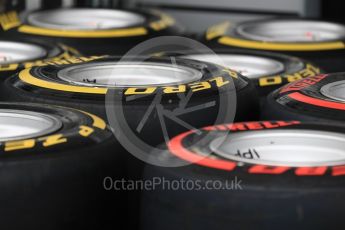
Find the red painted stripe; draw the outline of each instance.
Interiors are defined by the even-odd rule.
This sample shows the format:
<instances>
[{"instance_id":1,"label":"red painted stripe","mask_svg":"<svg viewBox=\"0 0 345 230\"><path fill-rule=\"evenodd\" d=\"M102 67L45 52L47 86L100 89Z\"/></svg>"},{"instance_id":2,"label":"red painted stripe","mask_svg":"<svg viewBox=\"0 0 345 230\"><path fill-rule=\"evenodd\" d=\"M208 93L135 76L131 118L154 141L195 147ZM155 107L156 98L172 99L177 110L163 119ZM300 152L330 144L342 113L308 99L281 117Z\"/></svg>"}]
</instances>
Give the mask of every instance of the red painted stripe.
<instances>
[{"instance_id":1,"label":"red painted stripe","mask_svg":"<svg viewBox=\"0 0 345 230\"><path fill-rule=\"evenodd\" d=\"M330 108L332 109L345 110L345 104L343 103L332 102L310 97L297 92L287 95L291 98L297 101L321 107Z\"/></svg>"},{"instance_id":2,"label":"red painted stripe","mask_svg":"<svg viewBox=\"0 0 345 230\"><path fill-rule=\"evenodd\" d=\"M236 166L236 163L229 161L216 159L212 159L204 156L199 155L196 153L192 152L185 148L182 144L183 139L189 135L193 133L193 130L188 132L180 135L174 138L168 143L168 147L171 153L180 158L189 162L194 163L199 165L213 168L218 169L230 171L234 170Z\"/></svg>"}]
</instances>

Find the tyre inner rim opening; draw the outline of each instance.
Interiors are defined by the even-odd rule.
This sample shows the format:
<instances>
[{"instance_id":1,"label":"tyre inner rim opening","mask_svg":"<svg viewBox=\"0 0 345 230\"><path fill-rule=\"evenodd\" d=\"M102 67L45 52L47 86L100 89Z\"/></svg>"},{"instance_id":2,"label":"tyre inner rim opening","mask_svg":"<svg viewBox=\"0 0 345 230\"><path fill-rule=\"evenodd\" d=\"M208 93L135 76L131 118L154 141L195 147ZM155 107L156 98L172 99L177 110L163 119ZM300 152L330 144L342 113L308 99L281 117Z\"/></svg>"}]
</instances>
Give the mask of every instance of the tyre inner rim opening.
<instances>
[{"instance_id":1,"label":"tyre inner rim opening","mask_svg":"<svg viewBox=\"0 0 345 230\"><path fill-rule=\"evenodd\" d=\"M108 9L58 9L54 10L49 10L37 12L30 14L27 19L29 24L40 27L53 29L68 30L95 30L110 29L130 27L144 23L145 19L142 15L130 12L120 10Z\"/></svg>"},{"instance_id":2,"label":"tyre inner rim opening","mask_svg":"<svg viewBox=\"0 0 345 230\"><path fill-rule=\"evenodd\" d=\"M214 139L210 144L210 149L218 156L234 161L255 164L273 166L300 167L311 167L343 165L345 162L345 135L323 131L303 130L272 130L268 131L257 131L242 133L236 133Z\"/></svg>"},{"instance_id":3,"label":"tyre inner rim opening","mask_svg":"<svg viewBox=\"0 0 345 230\"><path fill-rule=\"evenodd\" d=\"M249 78L253 79L265 76L268 76L278 74L284 72L285 70L284 64L278 61L268 58L247 55L235 54L219 54L215 55L209 54L197 54L193 55L180 56L183 58L190 59L217 64L222 66L224 65L229 68L234 70Z\"/></svg>"},{"instance_id":4,"label":"tyre inner rim opening","mask_svg":"<svg viewBox=\"0 0 345 230\"><path fill-rule=\"evenodd\" d=\"M59 130L62 126L62 122L56 118L50 115L42 113L20 110L0 109L0 141L8 141L35 138L43 136L48 135Z\"/></svg>"},{"instance_id":5,"label":"tyre inner rim opening","mask_svg":"<svg viewBox=\"0 0 345 230\"><path fill-rule=\"evenodd\" d=\"M272 42L304 42L308 43L319 42L323 42L341 40L345 38L345 27L337 24L325 22L310 21L298 20L276 20L274 21L246 23L237 27L237 32L244 37L252 40Z\"/></svg>"},{"instance_id":6,"label":"tyre inner rim opening","mask_svg":"<svg viewBox=\"0 0 345 230\"><path fill-rule=\"evenodd\" d=\"M21 62L44 58L47 54L46 50L43 48L39 46L32 44L16 42L2 41L0 41L0 64L8 64L19 63Z\"/></svg>"},{"instance_id":7,"label":"tyre inner rim opening","mask_svg":"<svg viewBox=\"0 0 345 230\"><path fill-rule=\"evenodd\" d=\"M116 88L133 87L162 86L184 84L200 80L202 77L202 72L191 68L179 65L158 63L148 63L97 63L72 66L59 71L57 75L59 79L74 85L93 87Z\"/></svg>"},{"instance_id":8,"label":"tyre inner rim opening","mask_svg":"<svg viewBox=\"0 0 345 230\"><path fill-rule=\"evenodd\" d=\"M331 99L345 103L345 80L341 81L339 81L328 84L322 87L320 91L323 95Z\"/></svg>"}]
</instances>

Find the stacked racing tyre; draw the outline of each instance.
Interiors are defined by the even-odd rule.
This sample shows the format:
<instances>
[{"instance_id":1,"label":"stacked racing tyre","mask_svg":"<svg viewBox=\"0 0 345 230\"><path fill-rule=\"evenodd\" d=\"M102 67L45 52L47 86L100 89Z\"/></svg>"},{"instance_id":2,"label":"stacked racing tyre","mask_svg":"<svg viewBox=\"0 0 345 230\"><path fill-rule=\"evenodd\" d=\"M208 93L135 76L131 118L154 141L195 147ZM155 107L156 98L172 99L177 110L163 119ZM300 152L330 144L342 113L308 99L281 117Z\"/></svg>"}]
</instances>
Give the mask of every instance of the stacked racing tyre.
<instances>
[{"instance_id":1,"label":"stacked racing tyre","mask_svg":"<svg viewBox=\"0 0 345 230\"><path fill-rule=\"evenodd\" d=\"M290 84L275 91L268 96L262 112L262 119L284 119L291 120L295 119L305 121L316 121L329 123L332 122L341 123L344 121L345 101L345 73L337 73L335 74L325 74L307 78Z\"/></svg>"},{"instance_id":2,"label":"stacked racing tyre","mask_svg":"<svg viewBox=\"0 0 345 230\"><path fill-rule=\"evenodd\" d=\"M312 123L302 123L298 121L262 121L220 125L203 128L201 132L191 131L179 135L171 139L168 145L168 150L160 150L153 152L151 156L157 159L160 166L146 165L144 176L145 181L150 181L143 191L141 210L141 229L163 229L170 230L181 228L188 230L201 229L209 229L222 230L231 228L235 230L240 229L316 229L335 228L343 223L345 184L343 176L345 175L345 126Z\"/></svg>"},{"instance_id":3,"label":"stacked racing tyre","mask_svg":"<svg viewBox=\"0 0 345 230\"><path fill-rule=\"evenodd\" d=\"M58 229L70 227L85 228L90 226L103 228L115 222L120 225L123 217L121 213L126 208L121 202L127 197L121 192L109 194L105 191L102 184L104 177L110 176L121 180L124 172L123 165L123 152L105 123L102 119L89 113L73 109L40 104L18 103L0 103L0 141L1 145L0 188L0 199L2 204L0 210L3 227L7 229L35 229L42 227L49 229ZM118 210L118 216L109 215L109 208Z\"/></svg>"},{"instance_id":4,"label":"stacked racing tyre","mask_svg":"<svg viewBox=\"0 0 345 230\"><path fill-rule=\"evenodd\" d=\"M3 96L9 100L18 101L25 101L66 106L89 111L98 115L108 121L114 118L123 119L119 123L128 125L130 129L139 130L142 137L153 144L158 144L163 141L162 129L161 124L164 122L170 137L186 130L231 120L242 121L255 120L259 117L258 100L255 88L251 82L236 72L214 64L184 59L176 59L174 64L169 58L149 58L140 62L133 60L120 62L121 58L109 57L83 63L68 65L52 65L25 69L5 82ZM106 104L110 111L106 110Z\"/></svg>"},{"instance_id":5,"label":"stacked racing tyre","mask_svg":"<svg viewBox=\"0 0 345 230\"><path fill-rule=\"evenodd\" d=\"M30 40L18 39L6 39L2 38L0 41L0 82L4 82L7 78L25 68L28 68L34 66L41 66L50 64L59 63L68 58L80 56L78 51L73 48L66 46L62 44L52 44L45 42L39 42Z\"/></svg>"},{"instance_id":6,"label":"stacked racing tyre","mask_svg":"<svg viewBox=\"0 0 345 230\"><path fill-rule=\"evenodd\" d=\"M240 73L244 76L250 79L257 88L258 92L261 97L264 97L276 89L284 85L297 80L311 76L319 75L323 71L311 63L298 58L280 54L269 52L225 48L222 49L214 49L215 54L195 54L191 53L187 55L179 55L180 58L192 59L207 62L215 63L219 65L223 65Z\"/></svg>"},{"instance_id":7,"label":"stacked racing tyre","mask_svg":"<svg viewBox=\"0 0 345 230\"><path fill-rule=\"evenodd\" d=\"M209 28L203 39L210 47L218 48L227 47L233 47L246 49L261 50L283 53L305 59L311 61L328 72L338 72L345 71L345 63L343 57L345 53L345 25L327 22L298 19L266 19L257 21L249 21L237 24L226 22L214 26Z\"/></svg>"},{"instance_id":8,"label":"stacked racing tyre","mask_svg":"<svg viewBox=\"0 0 345 230\"><path fill-rule=\"evenodd\" d=\"M59 42L76 47L85 55L123 54L136 45L150 38L165 35L180 35L183 31L176 23L174 19L167 15L157 11L134 11L114 9L78 8L74 8L66 9L62 8L58 9L29 12L23 12L19 14L14 11L3 13L0 18L2 29L1 34L10 37L32 38L46 41Z\"/></svg>"}]
</instances>

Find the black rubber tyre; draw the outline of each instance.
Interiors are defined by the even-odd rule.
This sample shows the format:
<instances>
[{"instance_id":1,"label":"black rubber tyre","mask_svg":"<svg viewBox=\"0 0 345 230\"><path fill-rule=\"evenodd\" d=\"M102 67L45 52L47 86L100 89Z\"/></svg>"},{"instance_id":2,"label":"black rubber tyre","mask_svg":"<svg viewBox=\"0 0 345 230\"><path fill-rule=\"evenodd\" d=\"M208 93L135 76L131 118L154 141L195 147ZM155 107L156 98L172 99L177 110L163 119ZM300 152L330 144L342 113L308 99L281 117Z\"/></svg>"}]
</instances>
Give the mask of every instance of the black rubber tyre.
<instances>
[{"instance_id":1,"label":"black rubber tyre","mask_svg":"<svg viewBox=\"0 0 345 230\"><path fill-rule=\"evenodd\" d=\"M85 228L90 226L103 228L112 226L114 220L121 225L124 215L126 194L119 192L108 193L103 187L103 178L109 176L119 179L123 178L125 170L123 165L124 153L103 120L94 115L77 110L40 104L20 103L0 103L0 111L9 110L16 110L22 112L33 112L51 116L61 122L61 128L49 134L21 139L12 135L12 139L2 140L0 150L1 156L0 179L1 221L5 229L35 229L42 227L49 229L59 229L68 227ZM108 213L111 208L113 213ZM118 213L117 217L114 212Z\"/></svg>"},{"instance_id":2,"label":"black rubber tyre","mask_svg":"<svg viewBox=\"0 0 345 230\"><path fill-rule=\"evenodd\" d=\"M267 41L253 40L245 37L237 32L237 28L248 23L252 23L252 21L245 22L237 24L227 21L220 24L210 27L201 39L207 46L214 48L222 48L227 47L249 49L268 51L282 53L293 56L299 57L312 62L327 72L340 72L345 71L345 62L343 57L345 54L345 37L340 40L326 42L304 43L303 42L297 43L273 42ZM266 19L264 20L256 21L257 24L269 22L280 19ZM283 19L286 21L294 21L295 19ZM302 19L296 19L301 21ZM306 22L311 20L305 20Z\"/></svg>"},{"instance_id":3,"label":"black rubber tyre","mask_svg":"<svg viewBox=\"0 0 345 230\"><path fill-rule=\"evenodd\" d=\"M258 98L253 84L245 78L235 72L213 64L183 59L176 59L176 64L181 67L192 69L201 74L201 78L187 84L154 86L134 88L133 87L117 88L93 87L92 82L97 84L97 76L86 76L86 82L91 83L89 86L79 86L58 77L58 72L71 67L84 67L117 62L119 58L113 57L99 59L85 64L73 65L36 67L24 70L6 81L2 95L6 99L12 101L25 101L61 105L89 111L98 115L104 119L108 119L105 108L105 96L109 94L117 111L120 104L126 121L120 122L129 124L130 128L136 128L156 98L161 97L159 104L167 111L175 111L182 108L179 118L196 128L214 124L218 118L221 123L235 118L219 111L222 106L236 114L235 121L242 121L254 120L259 117ZM163 141L162 129L157 112L152 112L140 135L156 145ZM169 129L169 135L173 136L188 129L178 125L172 120L166 119L166 125ZM156 63L156 65L171 65L169 58L150 58L143 63ZM181 96L185 97L188 92L192 93L186 100L187 104L181 107ZM187 112L189 108L194 106L199 107L196 111ZM210 102L213 106L207 106Z\"/></svg>"},{"instance_id":4,"label":"black rubber tyre","mask_svg":"<svg viewBox=\"0 0 345 230\"><path fill-rule=\"evenodd\" d=\"M9 39L1 38L0 43L5 42L12 42L20 44L25 44L37 46L44 49L46 53L41 59L28 60L24 62L15 62L15 61L5 64L0 63L0 82L2 82L12 75L25 68L28 68L34 66L41 66L55 63L72 57L76 57L80 56L79 52L75 49L71 47L66 46L62 44L53 44L48 42L40 41L35 41L27 39L21 39L13 38Z\"/></svg>"},{"instance_id":5,"label":"black rubber tyre","mask_svg":"<svg viewBox=\"0 0 345 230\"><path fill-rule=\"evenodd\" d=\"M189 165L180 167L160 167L149 165L145 168L144 179L147 183L143 190L141 210L141 230L148 230L164 229L171 230L180 228L188 230L203 229L223 230L228 229L292 229L316 229L335 228L344 222L343 215L345 184L343 177L345 173L344 159L336 166L321 166L316 167L266 166L260 163L260 158L254 163L246 163L221 157L213 152L209 147L210 142L204 141L197 143L203 135L198 136L194 131L175 136L170 142L168 150L155 152L151 155L165 165L176 165L189 162ZM231 134L249 134L286 131L290 130L297 135L301 131L324 131L329 135L341 135L344 142L345 126L330 126L323 124L302 123L295 121L267 121L258 122L239 123L232 125L221 125L203 129L203 134L209 134L216 137L230 131L231 133L229 137L231 142ZM258 146L248 144L248 153L241 153L240 159L250 159L255 155L251 150ZM344 149L339 149L344 155ZM284 145L280 150L285 150ZM290 146L295 145L291 141Z\"/></svg>"},{"instance_id":6,"label":"black rubber tyre","mask_svg":"<svg viewBox=\"0 0 345 230\"><path fill-rule=\"evenodd\" d=\"M329 84L345 80L345 73L336 73L338 74L321 75L304 79L290 84L277 90L268 96L262 112L262 119L280 119L310 121L318 121L342 123L345 119L344 114L345 106L343 101L337 100L326 96L321 92L321 88Z\"/></svg>"},{"instance_id":7,"label":"black rubber tyre","mask_svg":"<svg viewBox=\"0 0 345 230\"><path fill-rule=\"evenodd\" d=\"M132 14L136 14L144 18L144 21L129 27L123 27L112 29L74 30L49 28L32 25L27 20L28 15L36 12L23 12L19 15L15 12L7 12L2 14L0 18L0 22L3 26L0 30L0 34L10 37L32 38L52 42L63 43L77 48L83 55L122 55L136 45L151 38L166 35L181 35L183 31L181 27L177 25L174 19L169 16L158 11L121 10L121 12L126 12ZM89 10L96 12L103 9L90 8ZM63 9L59 9L56 11L65 10Z\"/></svg>"},{"instance_id":8,"label":"black rubber tyre","mask_svg":"<svg viewBox=\"0 0 345 230\"><path fill-rule=\"evenodd\" d=\"M283 65L284 70L268 75L256 76L252 78L249 78L257 88L258 92L261 97L265 97L271 92L280 87L284 85L303 78L317 75L323 72L321 69L309 62L298 58L286 55L276 53L251 50L236 49L230 48L223 48L219 49L213 49L214 53L220 55L241 55L256 58L263 58L279 62ZM183 56L190 55L203 55L198 53L187 53L182 52ZM172 56L181 56L181 54L168 53L163 55ZM229 68L238 71L233 66L226 66ZM241 73L241 74L245 75L245 73Z\"/></svg>"}]
</instances>

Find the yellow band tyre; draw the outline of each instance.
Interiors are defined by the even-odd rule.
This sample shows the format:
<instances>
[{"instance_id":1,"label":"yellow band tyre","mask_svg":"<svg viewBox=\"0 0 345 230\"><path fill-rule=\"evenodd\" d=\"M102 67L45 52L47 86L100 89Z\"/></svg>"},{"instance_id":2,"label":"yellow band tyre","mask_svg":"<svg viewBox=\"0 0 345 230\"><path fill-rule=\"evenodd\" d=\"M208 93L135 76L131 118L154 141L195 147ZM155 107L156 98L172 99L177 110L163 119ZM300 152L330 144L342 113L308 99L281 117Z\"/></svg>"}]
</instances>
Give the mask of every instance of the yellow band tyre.
<instances>
[{"instance_id":1,"label":"yellow band tyre","mask_svg":"<svg viewBox=\"0 0 345 230\"><path fill-rule=\"evenodd\" d=\"M84 8L76 8L64 9L60 9L30 12L26 12L19 14L16 12L7 12L0 15L0 23L2 27L0 27L1 34L10 37L27 37L46 41L61 42L79 49L85 55L123 54L136 45L150 38L165 35L180 35L183 31L176 23L174 19L167 15L157 11L139 11L108 9Z\"/></svg>"},{"instance_id":2,"label":"yellow band tyre","mask_svg":"<svg viewBox=\"0 0 345 230\"><path fill-rule=\"evenodd\" d=\"M228 47L257 50L283 53L305 59L311 61L323 69L328 72L336 72L345 71L345 63L343 57L345 53L345 25L327 22L298 19L266 19L257 21L250 21L237 24L228 21L214 26L210 27L201 39L209 46L215 48L221 48Z\"/></svg>"},{"instance_id":3,"label":"yellow band tyre","mask_svg":"<svg viewBox=\"0 0 345 230\"><path fill-rule=\"evenodd\" d=\"M66 46L62 44L52 44L47 42L39 41L41 42L24 39L6 39L2 38L0 41L0 82L3 82L7 78L25 68L36 66L41 66L51 64L62 61L73 56L75 57L79 56L79 52L75 49L71 47Z\"/></svg>"},{"instance_id":4,"label":"yellow band tyre","mask_svg":"<svg viewBox=\"0 0 345 230\"><path fill-rule=\"evenodd\" d=\"M155 99L160 98L156 105L164 107L164 111L168 110L177 112L181 118L195 127L201 127L205 125L214 124L219 117L222 121L233 119L239 121L252 120L258 118L259 114L257 94L253 84L246 78L235 72L214 64L182 59L175 59L176 63L172 64L170 58L151 58L139 64L135 61L122 63L118 57L110 57L79 64L58 66L54 65L26 69L6 81L4 86L3 97L8 100L36 102L48 104L56 104L80 109L92 112L108 121L105 105L106 95L111 95L113 103L116 108L120 104L128 124L133 127L139 124ZM145 128L147 133L141 132L149 141L162 141L162 132L157 111L153 110ZM173 135L185 130L185 128L178 126L174 122L169 126ZM225 113L219 112L221 109L230 110L232 116L228 117ZM185 98L185 105L181 104L181 96L185 96L189 93L190 97ZM189 111L187 107L195 107L196 110ZM92 60L85 58L81 57L80 60Z\"/></svg>"},{"instance_id":5,"label":"yellow band tyre","mask_svg":"<svg viewBox=\"0 0 345 230\"><path fill-rule=\"evenodd\" d=\"M9 229L35 229L42 227L49 229L59 229L69 226L80 228L106 226L116 219L120 223L121 217L109 216L107 212L109 208L118 208L122 210L125 206L121 207L121 202L126 196L120 192L108 194L102 185L103 178L109 176L120 179L124 176L123 159L123 152L103 120L92 114L72 109L41 104L19 103L0 103L0 125L1 129L0 140L1 165L0 170L0 199L2 204L0 211L4 228Z\"/></svg>"},{"instance_id":6,"label":"yellow band tyre","mask_svg":"<svg viewBox=\"0 0 345 230\"><path fill-rule=\"evenodd\" d=\"M184 55L171 53L165 53L164 56L176 56L183 58L214 63L221 65L225 65L227 68L235 70L251 80L257 89L260 96L264 97L276 89L286 84L311 76L317 75L323 72L321 69L309 62L298 58L286 55L269 52L228 48L213 49L214 54L204 53L189 53Z\"/></svg>"}]
</instances>

